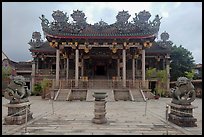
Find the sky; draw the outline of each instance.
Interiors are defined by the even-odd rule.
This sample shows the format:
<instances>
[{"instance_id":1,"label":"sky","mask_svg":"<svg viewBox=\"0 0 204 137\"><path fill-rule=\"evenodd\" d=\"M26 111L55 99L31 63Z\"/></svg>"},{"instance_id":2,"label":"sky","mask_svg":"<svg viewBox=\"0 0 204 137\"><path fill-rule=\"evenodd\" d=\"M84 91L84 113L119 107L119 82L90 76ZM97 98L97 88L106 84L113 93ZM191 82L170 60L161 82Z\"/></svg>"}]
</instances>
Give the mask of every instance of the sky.
<instances>
[{"instance_id":1,"label":"sky","mask_svg":"<svg viewBox=\"0 0 204 137\"><path fill-rule=\"evenodd\" d=\"M131 16L128 21L132 21L135 16L135 13L145 10L150 12L151 16L150 21L152 21L157 14L162 17L160 26L159 37L155 41L160 40L160 34L165 31L171 35L169 39L177 46L181 45L192 53L195 63L202 63L202 2L2 2L2 51L6 54L8 58L16 62L32 60L32 57L29 50L30 46L28 43L32 37L32 33L36 31L41 32L42 37L45 41L41 25L41 21L39 18L43 13L50 22L53 21L52 15L53 11L60 10L69 15L69 22L72 22L72 17L70 16L73 12L73 10L82 10L87 18L87 23L92 24L96 23L102 20L109 24L115 23L118 12L123 10L127 11Z\"/></svg>"}]
</instances>

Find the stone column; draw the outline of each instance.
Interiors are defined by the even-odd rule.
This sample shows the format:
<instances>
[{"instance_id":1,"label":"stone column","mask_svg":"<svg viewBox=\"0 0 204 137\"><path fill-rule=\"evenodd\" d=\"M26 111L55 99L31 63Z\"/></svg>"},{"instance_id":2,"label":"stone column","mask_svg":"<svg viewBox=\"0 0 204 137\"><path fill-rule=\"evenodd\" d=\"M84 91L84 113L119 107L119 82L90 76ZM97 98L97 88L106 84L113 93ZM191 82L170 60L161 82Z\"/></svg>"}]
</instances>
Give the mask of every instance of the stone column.
<instances>
[{"instance_id":1,"label":"stone column","mask_svg":"<svg viewBox=\"0 0 204 137\"><path fill-rule=\"evenodd\" d=\"M117 76L120 77L120 59L117 59Z\"/></svg>"},{"instance_id":2,"label":"stone column","mask_svg":"<svg viewBox=\"0 0 204 137\"><path fill-rule=\"evenodd\" d=\"M33 58L32 64L32 68L31 79L31 88L29 88L33 91L34 91L35 77L35 68L36 70L35 66L36 67L35 63L35 59Z\"/></svg>"},{"instance_id":3,"label":"stone column","mask_svg":"<svg viewBox=\"0 0 204 137\"><path fill-rule=\"evenodd\" d=\"M66 67L67 65L66 72L66 78L68 81L69 75L69 58L67 56L67 63Z\"/></svg>"},{"instance_id":4,"label":"stone column","mask_svg":"<svg viewBox=\"0 0 204 137\"><path fill-rule=\"evenodd\" d=\"M132 80L133 83L132 86L134 87L135 86L135 58L134 57L132 58L132 79L133 81ZM134 55L133 55L134 56Z\"/></svg>"},{"instance_id":5,"label":"stone column","mask_svg":"<svg viewBox=\"0 0 204 137\"><path fill-rule=\"evenodd\" d=\"M37 59L36 67L36 71L38 74L39 64L39 58L37 56L36 60Z\"/></svg>"},{"instance_id":6,"label":"stone column","mask_svg":"<svg viewBox=\"0 0 204 137\"><path fill-rule=\"evenodd\" d=\"M84 74L84 60L82 56L81 63L81 75L83 78Z\"/></svg>"},{"instance_id":7,"label":"stone column","mask_svg":"<svg viewBox=\"0 0 204 137\"><path fill-rule=\"evenodd\" d=\"M135 76L137 80L137 72L138 63L138 59L136 59L135 68L135 74L136 76Z\"/></svg>"},{"instance_id":8,"label":"stone column","mask_svg":"<svg viewBox=\"0 0 204 137\"><path fill-rule=\"evenodd\" d=\"M125 43L127 42L124 42L123 53L123 87L126 87L126 49L125 48L127 44Z\"/></svg>"},{"instance_id":9,"label":"stone column","mask_svg":"<svg viewBox=\"0 0 204 137\"><path fill-rule=\"evenodd\" d=\"M75 54L75 87L78 87L78 79L79 75L78 71L79 57L79 51L77 45L77 43L75 43L76 47Z\"/></svg>"},{"instance_id":10,"label":"stone column","mask_svg":"<svg viewBox=\"0 0 204 137\"><path fill-rule=\"evenodd\" d=\"M145 49L142 49L142 86L144 89L145 83Z\"/></svg>"},{"instance_id":11,"label":"stone column","mask_svg":"<svg viewBox=\"0 0 204 137\"><path fill-rule=\"evenodd\" d=\"M169 92L170 88L170 59L169 61L170 58L168 54L167 53L166 65L167 79L167 92Z\"/></svg>"},{"instance_id":12,"label":"stone column","mask_svg":"<svg viewBox=\"0 0 204 137\"><path fill-rule=\"evenodd\" d=\"M59 65L60 57L60 52L58 48L56 51L56 87L59 87L59 70L60 72L59 68L60 69Z\"/></svg>"}]
</instances>

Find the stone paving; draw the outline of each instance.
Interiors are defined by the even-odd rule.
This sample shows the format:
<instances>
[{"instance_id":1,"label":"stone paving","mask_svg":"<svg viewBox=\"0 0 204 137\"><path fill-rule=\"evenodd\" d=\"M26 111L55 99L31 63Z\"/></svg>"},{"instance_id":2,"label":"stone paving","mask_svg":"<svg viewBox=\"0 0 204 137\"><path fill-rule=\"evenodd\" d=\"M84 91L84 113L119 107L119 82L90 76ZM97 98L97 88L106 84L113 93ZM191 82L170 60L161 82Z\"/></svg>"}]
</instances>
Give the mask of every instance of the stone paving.
<instances>
[{"instance_id":1,"label":"stone paving","mask_svg":"<svg viewBox=\"0 0 204 137\"><path fill-rule=\"evenodd\" d=\"M91 122L94 116L94 102L80 101L56 101L42 100L41 97L31 96L30 100L31 104L32 102L31 109L34 119L27 123L27 128L25 128L25 125L3 125L3 120L7 113L7 108L2 105L2 135L20 135L24 134L33 135L95 135L168 135L202 135L202 99L197 99L191 104L199 107L194 110L194 117L197 118L197 127L182 128L172 123L166 124L165 115L166 104L171 102L171 98L161 98L158 100L148 100L147 104L144 102L122 101L108 102L106 104L106 117L108 121L106 124L95 124ZM8 100L2 98L2 104L8 103ZM52 102L54 107L54 114L52 107ZM27 133L25 133L25 129L27 129ZM145 109L145 105L146 106L146 112Z\"/></svg>"}]
</instances>

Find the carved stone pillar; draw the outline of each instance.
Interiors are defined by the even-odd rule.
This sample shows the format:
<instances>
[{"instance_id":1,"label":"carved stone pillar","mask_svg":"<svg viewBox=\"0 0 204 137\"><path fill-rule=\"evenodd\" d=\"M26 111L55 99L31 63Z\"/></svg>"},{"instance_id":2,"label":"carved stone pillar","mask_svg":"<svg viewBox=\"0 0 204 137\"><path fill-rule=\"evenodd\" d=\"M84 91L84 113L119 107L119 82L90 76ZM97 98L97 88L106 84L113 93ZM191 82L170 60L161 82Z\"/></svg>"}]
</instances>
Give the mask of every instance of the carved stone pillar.
<instances>
[{"instance_id":1,"label":"carved stone pillar","mask_svg":"<svg viewBox=\"0 0 204 137\"><path fill-rule=\"evenodd\" d=\"M135 66L135 77L137 80L137 71L138 63L138 59L136 59L135 63L136 61Z\"/></svg>"},{"instance_id":2,"label":"carved stone pillar","mask_svg":"<svg viewBox=\"0 0 204 137\"><path fill-rule=\"evenodd\" d=\"M123 55L123 87L126 87L126 49L125 48L127 44L126 43L125 41L124 44L123 53L122 51Z\"/></svg>"},{"instance_id":3,"label":"carved stone pillar","mask_svg":"<svg viewBox=\"0 0 204 137\"><path fill-rule=\"evenodd\" d=\"M84 60L82 56L81 63L81 75L83 78L84 74Z\"/></svg>"},{"instance_id":4,"label":"carved stone pillar","mask_svg":"<svg viewBox=\"0 0 204 137\"><path fill-rule=\"evenodd\" d=\"M120 59L117 59L117 76L120 77Z\"/></svg>"},{"instance_id":5,"label":"carved stone pillar","mask_svg":"<svg viewBox=\"0 0 204 137\"><path fill-rule=\"evenodd\" d=\"M78 87L78 81L79 75L78 70L79 66L78 68L79 62L79 51L77 45L77 43L75 43L76 47L75 54L75 87Z\"/></svg>"},{"instance_id":6,"label":"carved stone pillar","mask_svg":"<svg viewBox=\"0 0 204 137\"><path fill-rule=\"evenodd\" d=\"M167 53L166 65L167 79L167 92L171 91L170 90L170 59L169 61L170 58L168 54Z\"/></svg>"},{"instance_id":7,"label":"carved stone pillar","mask_svg":"<svg viewBox=\"0 0 204 137\"><path fill-rule=\"evenodd\" d=\"M68 81L69 75L69 58L67 57L66 61L67 59L66 72L66 78Z\"/></svg>"},{"instance_id":8,"label":"carved stone pillar","mask_svg":"<svg viewBox=\"0 0 204 137\"><path fill-rule=\"evenodd\" d=\"M132 78L133 86L134 88L135 80L135 58L132 58Z\"/></svg>"},{"instance_id":9,"label":"carved stone pillar","mask_svg":"<svg viewBox=\"0 0 204 137\"><path fill-rule=\"evenodd\" d=\"M56 51L56 87L59 87L59 69L60 69L59 65L60 57L60 52L58 48Z\"/></svg>"},{"instance_id":10,"label":"carved stone pillar","mask_svg":"<svg viewBox=\"0 0 204 137\"><path fill-rule=\"evenodd\" d=\"M35 77L35 70L36 72L35 68L36 69L35 59L33 58L32 64L32 68L31 79L32 77L31 82L31 90L34 91Z\"/></svg>"},{"instance_id":11,"label":"carved stone pillar","mask_svg":"<svg viewBox=\"0 0 204 137\"><path fill-rule=\"evenodd\" d=\"M36 73L38 73L39 65L39 58L37 56L36 61L37 61L36 64Z\"/></svg>"},{"instance_id":12,"label":"carved stone pillar","mask_svg":"<svg viewBox=\"0 0 204 137\"><path fill-rule=\"evenodd\" d=\"M144 89L145 85L145 49L142 49L142 86Z\"/></svg>"}]
</instances>

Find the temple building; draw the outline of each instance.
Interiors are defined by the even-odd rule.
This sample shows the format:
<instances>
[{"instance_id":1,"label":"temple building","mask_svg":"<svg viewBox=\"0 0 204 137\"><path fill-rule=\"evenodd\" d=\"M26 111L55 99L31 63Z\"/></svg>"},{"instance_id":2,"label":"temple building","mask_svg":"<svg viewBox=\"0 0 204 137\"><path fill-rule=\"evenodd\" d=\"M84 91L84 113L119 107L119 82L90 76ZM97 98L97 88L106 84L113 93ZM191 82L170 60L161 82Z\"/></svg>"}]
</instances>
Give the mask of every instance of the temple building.
<instances>
[{"instance_id":1,"label":"temple building","mask_svg":"<svg viewBox=\"0 0 204 137\"><path fill-rule=\"evenodd\" d=\"M113 89L111 90L118 89L152 89L157 87L157 79L146 79L146 71L150 68L155 68L158 70L166 70L167 76L168 76L165 87L167 92L169 89L169 69L170 53L169 46L173 44L169 39L169 35L167 32L163 32L160 36L162 40L154 41L158 36L161 20L160 16L156 14L154 19L150 21L151 14L145 10L135 14L133 20L129 22L130 14L126 11L120 11L116 17L116 22L112 24L108 24L102 20L92 25L87 23L85 13L79 10L74 10L71 16L74 21L70 21L68 15L62 11L58 10L53 12L52 16L54 20L50 22L44 15L40 16L42 28L46 41L42 41L40 32L33 32L32 37L29 43L31 53L33 58L32 65L32 86L44 78L51 79L53 84L53 89Z\"/></svg>"}]
</instances>

